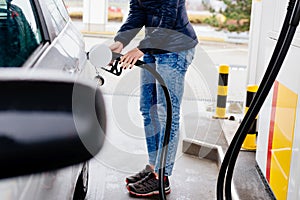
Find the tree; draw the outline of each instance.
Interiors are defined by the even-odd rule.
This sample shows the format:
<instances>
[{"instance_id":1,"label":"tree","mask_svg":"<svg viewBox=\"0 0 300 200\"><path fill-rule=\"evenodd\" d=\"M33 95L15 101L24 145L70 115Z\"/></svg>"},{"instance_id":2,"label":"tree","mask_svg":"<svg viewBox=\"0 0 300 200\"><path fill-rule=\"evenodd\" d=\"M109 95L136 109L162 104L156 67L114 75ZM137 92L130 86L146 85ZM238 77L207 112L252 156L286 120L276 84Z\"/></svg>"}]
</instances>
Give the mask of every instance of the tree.
<instances>
[{"instance_id":1,"label":"tree","mask_svg":"<svg viewBox=\"0 0 300 200\"><path fill-rule=\"evenodd\" d=\"M251 11L252 1L253 0L237 0L234 2L230 0L223 0L227 7L223 13L222 14L226 17L226 21L227 27L229 31L249 31Z\"/></svg>"},{"instance_id":2,"label":"tree","mask_svg":"<svg viewBox=\"0 0 300 200\"><path fill-rule=\"evenodd\" d=\"M252 0L234 0L236 1L230 0L223 0L223 1L226 6L226 8L223 12L222 10L218 11L218 12L226 17L226 18L225 22L220 22L216 23L216 17L215 13L214 16L206 21L209 24L213 26L219 27L221 29L226 29L229 31L238 31L236 32L248 31L250 26L250 20L251 12ZM216 11L211 9L210 8L211 12L216 13Z\"/></svg>"}]
</instances>

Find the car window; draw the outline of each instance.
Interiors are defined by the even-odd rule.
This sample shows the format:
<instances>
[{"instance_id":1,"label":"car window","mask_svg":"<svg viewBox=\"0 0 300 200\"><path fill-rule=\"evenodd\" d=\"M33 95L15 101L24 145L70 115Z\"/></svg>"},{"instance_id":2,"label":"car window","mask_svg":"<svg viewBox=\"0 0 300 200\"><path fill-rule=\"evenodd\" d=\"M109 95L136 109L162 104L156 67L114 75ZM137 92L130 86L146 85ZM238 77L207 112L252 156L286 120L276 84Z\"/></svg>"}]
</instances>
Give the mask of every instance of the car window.
<instances>
[{"instance_id":1,"label":"car window","mask_svg":"<svg viewBox=\"0 0 300 200\"><path fill-rule=\"evenodd\" d=\"M50 13L53 26L55 30L55 34L58 35L62 30L65 26L69 18L68 14L65 8L65 6L62 0L45 0L46 5Z\"/></svg>"},{"instance_id":2,"label":"car window","mask_svg":"<svg viewBox=\"0 0 300 200\"><path fill-rule=\"evenodd\" d=\"M42 41L41 31L36 20L35 14L32 8L31 1L17 0L0 0L0 67L18 67L22 65Z\"/></svg>"}]
</instances>

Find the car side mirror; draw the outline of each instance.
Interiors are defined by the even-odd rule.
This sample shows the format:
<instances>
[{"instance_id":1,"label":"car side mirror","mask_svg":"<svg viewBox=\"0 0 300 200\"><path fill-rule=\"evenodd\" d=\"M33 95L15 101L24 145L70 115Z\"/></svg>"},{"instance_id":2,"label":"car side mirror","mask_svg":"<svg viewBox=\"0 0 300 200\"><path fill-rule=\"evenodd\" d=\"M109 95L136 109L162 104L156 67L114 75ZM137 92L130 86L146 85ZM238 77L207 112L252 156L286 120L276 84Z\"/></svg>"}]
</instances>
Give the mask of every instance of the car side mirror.
<instances>
[{"instance_id":1,"label":"car side mirror","mask_svg":"<svg viewBox=\"0 0 300 200\"><path fill-rule=\"evenodd\" d=\"M99 152L103 144L105 135L106 123L106 119L104 101L100 90L92 81L90 82L73 78L50 71L42 72L33 72L8 70L0 72L0 94L1 92L0 104L0 178L5 178L57 169L83 162L91 158Z\"/></svg>"}]
</instances>

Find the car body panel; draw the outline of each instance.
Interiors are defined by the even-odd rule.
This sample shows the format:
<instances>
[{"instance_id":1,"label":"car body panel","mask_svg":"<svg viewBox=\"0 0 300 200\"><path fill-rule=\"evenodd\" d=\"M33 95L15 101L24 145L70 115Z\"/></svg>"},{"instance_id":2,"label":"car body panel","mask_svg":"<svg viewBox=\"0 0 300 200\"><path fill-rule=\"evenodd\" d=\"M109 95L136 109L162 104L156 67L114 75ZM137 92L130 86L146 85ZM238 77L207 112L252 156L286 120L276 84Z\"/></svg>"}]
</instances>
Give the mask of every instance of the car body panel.
<instances>
[{"instance_id":1,"label":"car body panel","mask_svg":"<svg viewBox=\"0 0 300 200\"><path fill-rule=\"evenodd\" d=\"M85 50L85 45L81 34L72 23L71 19L65 14L66 12L65 8L60 7L65 23L63 29L58 31L58 29L53 26L53 19L51 19L51 14L47 5L51 0L32 0L31 2L39 15L38 19L41 28L43 42L40 45L32 54L23 65L23 69L51 69L60 71L89 79L93 78L95 75L94 67L88 62ZM83 164L77 165L54 171L19 177L0 180L0 199L11 200L25 200L56 199L63 200L72 199L77 179L83 167ZM64 3L60 0L54 0L60 3ZM20 2L23 0L17 0Z\"/></svg>"},{"instance_id":2,"label":"car body panel","mask_svg":"<svg viewBox=\"0 0 300 200\"><path fill-rule=\"evenodd\" d=\"M73 166L55 171L47 172L39 174L24 176L16 178L1 180L0 183L0 199L11 200L29 200L27 199L34 200L48 199L55 200L53 199L62 200L68 200L72 198L75 187L76 181L80 171L82 168L82 164Z\"/></svg>"},{"instance_id":3,"label":"car body panel","mask_svg":"<svg viewBox=\"0 0 300 200\"><path fill-rule=\"evenodd\" d=\"M78 72L82 70L86 64L87 60L86 58L86 54L84 50L85 48L82 37L80 37L74 33L74 26L70 21L66 26L59 36L55 38L46 51L42 54L33 67L42 68L46 68L57 69L65 71L70 73L74 73Z\"/></svg>"}]
</instances>

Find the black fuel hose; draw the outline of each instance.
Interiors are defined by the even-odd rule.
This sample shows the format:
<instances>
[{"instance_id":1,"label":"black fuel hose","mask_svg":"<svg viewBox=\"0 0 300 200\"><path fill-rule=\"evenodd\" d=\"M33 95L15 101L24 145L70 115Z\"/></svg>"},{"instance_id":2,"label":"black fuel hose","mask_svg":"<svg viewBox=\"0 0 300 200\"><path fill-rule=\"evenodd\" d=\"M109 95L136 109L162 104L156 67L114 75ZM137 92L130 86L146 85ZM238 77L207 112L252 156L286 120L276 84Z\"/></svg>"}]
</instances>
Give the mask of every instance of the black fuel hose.
<instances>
[{"instance_id":1,"label":"black fuel hose","mask_svg":"<svg viewBox=\"0 0 300 200\"><path fill-rule=\"evenodd\" d=\"M289 2L288 11L278 41L267 69L257 92L249 108L249 109L239 127L231 143L228 148L221 166L218 178L217 187L217 200L223 200L224 179L226 174L225 192L225 196L227 200L231 200L231 185L234 168L240 149L248 131L252 123L256 117L264 102L279 72L287 53L290 46L297 27L299 22L300 14L300 0L292 0Z\"/></svg>"},{"instance_id":2,"label":"black fuel hose","mask_svg":"<svg viewBox=\"0 0 300 200\"><path fill-rule=\"evenodd\" d=\"M163 79L157 71L152 68L147 64L144 62L140 60L138 60L134 65L144 69L145 69L150 72L153 76L158 82L162 88L164 92L166 103L166 114L167 112L166 120L166 124L164 138L163 145L161 153L161 156L159 170L159 196L160 200L166 200L166 196L164 188L164 183L165 185L164 178L165 170L168 147L170 137L170 133L172 120L172 107L170 95L166 85ZM112 59L115 60L119 61L122 55L114 52L113 53Z\"/></svg>"}]
</instances>

